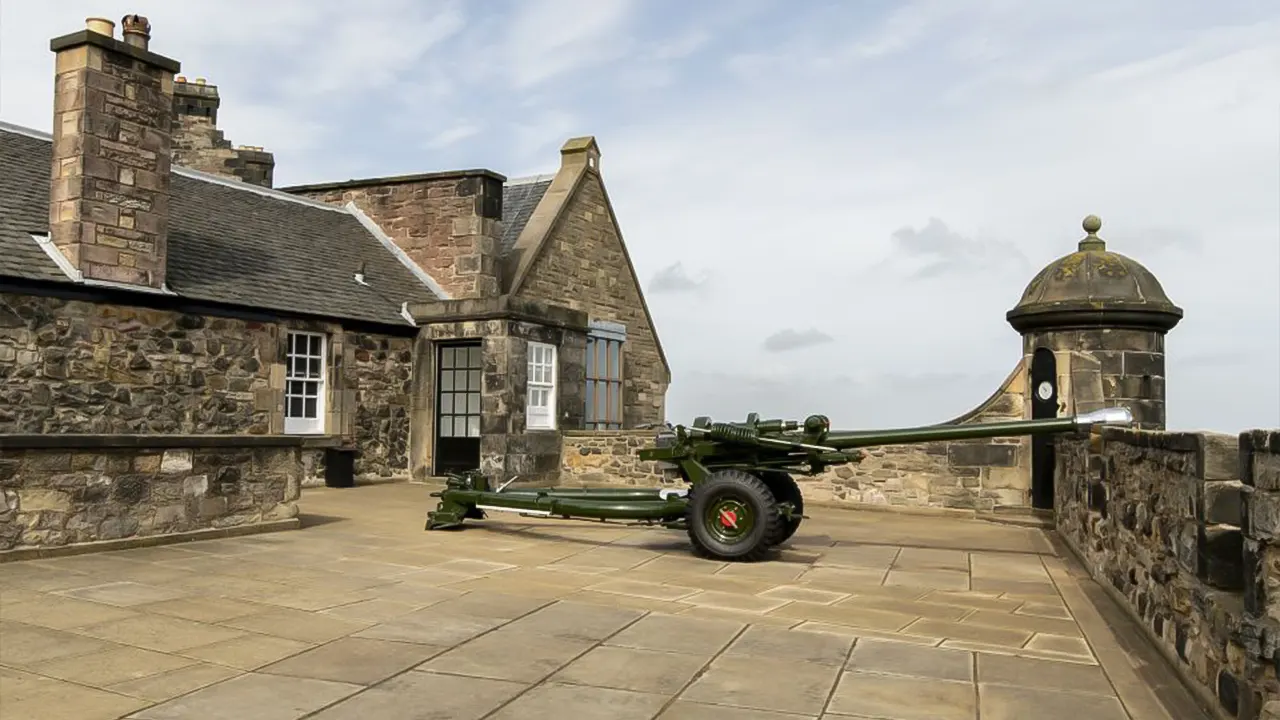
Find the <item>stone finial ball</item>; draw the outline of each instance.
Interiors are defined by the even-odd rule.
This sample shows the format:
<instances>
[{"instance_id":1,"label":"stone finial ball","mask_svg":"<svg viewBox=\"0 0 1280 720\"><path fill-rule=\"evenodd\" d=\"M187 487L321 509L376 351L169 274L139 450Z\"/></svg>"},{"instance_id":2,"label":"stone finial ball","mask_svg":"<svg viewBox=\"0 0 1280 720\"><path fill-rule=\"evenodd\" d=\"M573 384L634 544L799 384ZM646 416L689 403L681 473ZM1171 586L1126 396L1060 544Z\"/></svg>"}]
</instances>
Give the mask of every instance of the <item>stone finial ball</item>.
<instances>
[{"instance_id":1,"label":"stone finial ball","mask_svg":"<svg viewBox=\"0 0 1280 720\"><path fill-rule=\"evenodd\" d=\"M1102 222L1099 216L1091 214L1084 218L1082 226L1086 233L1092 234L1096 233L1100 230Z\"/></svg>"}]
</instances>

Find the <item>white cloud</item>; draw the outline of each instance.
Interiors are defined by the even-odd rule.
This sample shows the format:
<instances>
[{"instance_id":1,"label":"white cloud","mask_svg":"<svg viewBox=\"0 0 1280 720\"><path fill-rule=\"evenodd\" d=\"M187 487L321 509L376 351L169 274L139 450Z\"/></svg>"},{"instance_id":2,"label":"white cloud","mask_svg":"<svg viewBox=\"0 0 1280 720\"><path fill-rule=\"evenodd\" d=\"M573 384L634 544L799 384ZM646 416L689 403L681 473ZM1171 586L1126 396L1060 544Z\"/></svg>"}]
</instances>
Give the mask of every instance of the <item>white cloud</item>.
<instances>
[{"instance_id":1,"label":"white cloud","mask_svg":"<svg viewBox=\"0 0 1280 720\"><path fill-rule=\"evenodd\" d=\"M628 45L619 42L618 29L634 6L632 0L543 0L539 2L518 3L507 30L505 53L511 85L518 90L549 82L564 74L615 58L626 52Z\"/></svg>"},{"instance_id":2,"label":"white cloud","mask_svg":"<svg viewBox=\"0 0 1280 720\"><path fill-rule=\"evenodd\" d=\"M1227 430L1280 424L1280 24L1280 7L1243 0L1031 3L1008 0L923 0L874 11L859 3L791 4L768 0L699 4L542 0L478 3L385 0L353 13L349 2L137 1L128 10L152 17L154 49L182 60L185 72L218 82L225 98L219 120L233 141L276 149L279 184L483 165L512 176L553 170L568 136L594 134L604 150L602 167L639 275L648 285L678 264L685 279L714 276L696 295L653 291L648 298L675 373L668 403L671 418L822 413L854 423L940 422L985 399L1019 359L1022 342L1003 319L1036 269L1075 248L1084 214L1099 213L1108 247L1147 264L1187 316L1168 338L1169 425ZM83 17L105 12L101 4L76 0L56 3L0 3L0 118L48 129L52 99L52 60L47 38L80 29ZM762 350L766 337L785 328L814 328L832 341L779 354Z\"/></svg>"}]
</instances>

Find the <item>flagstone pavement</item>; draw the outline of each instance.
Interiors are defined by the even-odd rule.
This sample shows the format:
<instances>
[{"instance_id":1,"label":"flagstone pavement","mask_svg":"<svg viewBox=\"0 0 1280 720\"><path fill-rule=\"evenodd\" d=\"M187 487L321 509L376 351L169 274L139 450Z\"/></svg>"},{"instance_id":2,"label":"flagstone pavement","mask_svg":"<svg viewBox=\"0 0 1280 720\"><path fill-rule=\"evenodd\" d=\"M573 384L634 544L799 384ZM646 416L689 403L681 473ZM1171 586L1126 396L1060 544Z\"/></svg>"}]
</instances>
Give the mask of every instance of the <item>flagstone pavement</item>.
<instances>
[{"instance_id":1,"label":"flagstone pavement","mask_svg":"<svg viewBox=\"0 0 1280 720\"><path fill-rule=\"evenodd\" d=\"M423 532L432 487L404 483L304 491L302 530L165 546L0 564L0 720L247 720L567 719L758 720L873 718L896 720L1203 719L1158 655L1043 530L974 520L818 509L774 559L748 565L694 559L682 531L502 516L455 531Z\"/></svg>"}]
</instances>

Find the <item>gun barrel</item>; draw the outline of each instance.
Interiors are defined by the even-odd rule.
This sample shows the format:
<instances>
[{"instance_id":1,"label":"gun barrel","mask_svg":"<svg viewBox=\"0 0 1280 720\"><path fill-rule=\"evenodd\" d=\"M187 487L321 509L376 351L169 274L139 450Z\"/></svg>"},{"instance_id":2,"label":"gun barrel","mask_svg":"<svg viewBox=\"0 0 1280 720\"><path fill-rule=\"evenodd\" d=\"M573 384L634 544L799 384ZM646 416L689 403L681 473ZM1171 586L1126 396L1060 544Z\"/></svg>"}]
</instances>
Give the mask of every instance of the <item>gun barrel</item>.
<instances>
[{"instance_id":1,"label":"gun barrel","mask_svg":"<svg viewBox=\"0 0 1280 720\"><path fill-rule=\"evenodd\" d=\"M945 440L953 440L1024 436L1061 433L1088 429L1096 425L1130 425L1134 421L1131 412L1126 408L1108 408L1101 410L1070 417L1048 419L969 424L927 426L868 431L831 431L823 441L824 445L840 450L883 445L909 444Z\"/></svg>"}]
</instances>

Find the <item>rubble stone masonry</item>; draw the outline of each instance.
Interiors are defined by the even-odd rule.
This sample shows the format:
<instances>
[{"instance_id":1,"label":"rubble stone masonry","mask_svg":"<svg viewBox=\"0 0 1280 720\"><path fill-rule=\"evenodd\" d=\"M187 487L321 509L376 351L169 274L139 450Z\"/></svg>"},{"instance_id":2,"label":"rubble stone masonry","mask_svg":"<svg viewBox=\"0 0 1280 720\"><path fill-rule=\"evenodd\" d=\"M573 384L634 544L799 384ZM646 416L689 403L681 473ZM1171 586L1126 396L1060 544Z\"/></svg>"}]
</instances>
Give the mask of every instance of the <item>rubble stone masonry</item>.
<instances>
[{"instance_id":1,"label":"rubble stone masonry","mask_svg":"<svg viewBox=\"0 0 1280 720\"><path fill-rule=\"evenodd\" d=\"M1095 437L1063 436L1057 440L1055 491L1057 529L1095 578L1125 606L1207 705L1216 705L1224 717L1257 720L1265 704L1280 698L1276 669L1280 662L1280 487L1280 431L1250 431L1237 436L1208 433L1178 433L1108 428Z\"/></svg>"},{"instance_id":2,"label":"rubble stone masonry","mask_svg":"<svg viewBox=\"0 0 1280 720\"><path fill-rule=\"evenodd\" d=\"M44 550L77 544L233 528L295 519L301 480L301 441L256 447L247 438L244 445L209 446L206 438L175 436L147 447L97 436L84 442L72 435L13 449L13 437L0 437L0 557L5 551Z\"/></svg>"},{"instance_id":3,"label":"rubble stone masonry","mask_svg":"<svg viewBox=\"0 0 1280 720\"><path fill-rule=\"evenodd\" d=\"M676 470L661 463L640 461L636 455L640 449L652 446L656 430L626 430L622 431L568 431L564 432L561 483L570 486L588 486L617 484L632 485L640 487L683 486L683 482Z\"/></svg>"},{"instance_id":4,"label":"rubble stone masonry","mask_svg":"<svg viewBox=\"0 0 1280 720\"><path fill-rule=\"evenodd\" d=\"M329 433L343 437L357 448L357 475L389 477L407 475L413 338L345 331L342 327L289 322L269 323L28 295L0 293L0 433L225 434L269 435L282 432L286 333L289 328L330 332Z\"/></svg>"},{"instance_id":5,"label":"rubble stone masonry","mask_svg":"<svg viewBox=\"0 0 1280 720\"><path fill-rule=\"evenodd\" d=\"M659 353L654 331L647 318L641 292L630 271L623 247L606 201L602 181L594 171L587 171L579 189L570 199L567 208L532 265L520 292L522 297L565 306L588 313L590 319L616 322L627 326L622 361L623 428L662 422L665 414L666 370Z\"/></svg>"}]
</instances>

